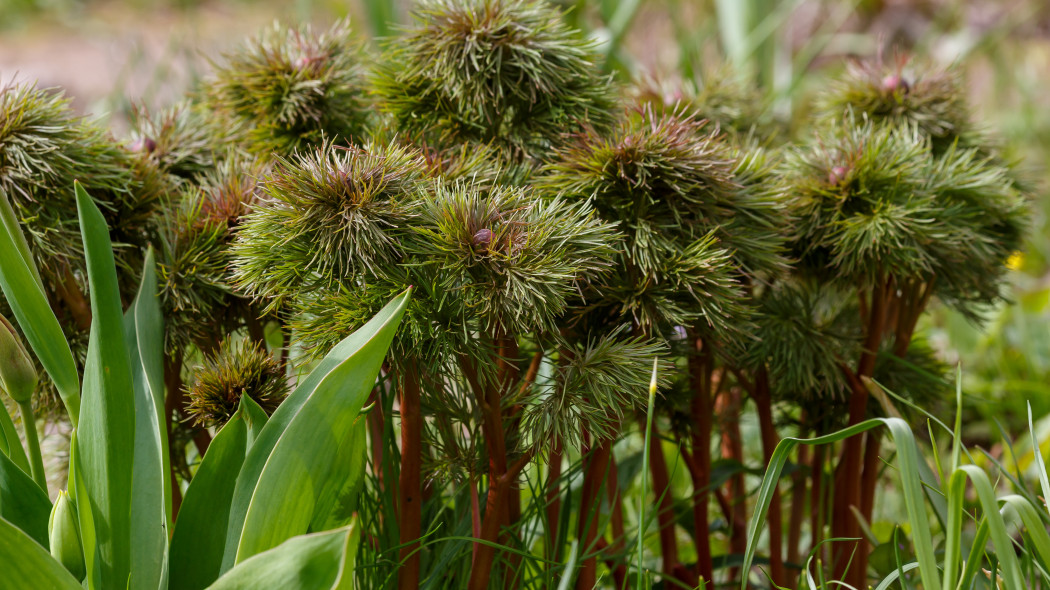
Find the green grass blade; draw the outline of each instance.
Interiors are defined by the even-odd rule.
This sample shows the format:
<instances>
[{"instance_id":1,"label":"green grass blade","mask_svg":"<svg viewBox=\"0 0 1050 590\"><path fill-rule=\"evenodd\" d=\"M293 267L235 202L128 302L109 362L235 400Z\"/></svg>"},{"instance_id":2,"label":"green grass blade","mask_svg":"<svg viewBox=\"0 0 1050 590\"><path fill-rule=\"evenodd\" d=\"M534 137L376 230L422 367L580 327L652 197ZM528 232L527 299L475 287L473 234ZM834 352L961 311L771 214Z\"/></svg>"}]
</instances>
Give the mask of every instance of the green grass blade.
<instances>
[{"instance_id":1,"label":"green grass blade","mask_svg":"<svg viewBox=\"0 0 1050 590\"><path fill-rule=\"evenodd\" d=\"M74 429L78 425L80 412L80 383L75 361L62 329L34 272L22 256L0 255L0 286L27 341L43 367L51 378L65 406ZM18 242L25 239L16 223L13 227L0 222L0 253L19 252Z\"/></svg>"},{"instance_id":2,"label":"green grass blade","mask_svg":"<svg viewBox=\"0 0 1050 590\"><path fill-rule=\"evenodd\" d=\"M4 404L0 402L0 453L4 454L28 475L31 471L28 460L16 427Z\"/></svg>"},{"instance_id":3,"label":"green grass blade","mask_svg":"<svg viewBox=\"0 0 1050 590\"><path fill-rule=\"evenodd\" d=\"M894 582L896 582L902 573L906 573L918 568L919 564L916 562L912 562L902 566L897 570L890 572L873 590L888 590ZM812 589L815 586L811 586Z\"/></svg>"},{"instance_id":4,"label":"green grass blade","mask_svg":"<svg viewBox=\"0 0 1050 590\"><path fill-rule=\"evenodd\" d=\"M80 466L78 434L75 429L71 435L69 476L68 474L70 496L77 505L77 509L86 573L86 587L90 590L102 590L101 580L100 561L94 515L89 508L89 491L81 474L82 470Z\"/></svg>"},{"instance_id":5,"label":"green grass blade","mask_svg":"<svg viewBox=\"0 0 1050 590\"><path fill-rule=\"evenodd\" d=\"M2 572L2 582L5 588L22 589L82 590L81 584L57 561L49 553L22 530L0 517L0 572Z\"/></svg>"},{"instance_id":6,"label":"green grass blade","mask_svg":"<svg viewBox=\"0 0 1050 590\"><path fill-rule=\"evenodd\" d=\"M995 548L1000 567L1000 571L1007 588L1024 588L1023 579L1011 539L1006 529L992 485L986 473L975 465L963 465L952 476L950 484L950 503L955 502L958 510L963 510L965 484L967 477L973 485L982 508L985 522L987 522L992 543Z\"/></svg>"},{"instance_id":7,"label":"green grass blade","mask_svg":"<svg viewBox=\"0 0 1050 590\"><path fill-rule=\"evenodd\" d=\"M84 373L83 404L79 434L79 467L88 497L77 494L79 513L90 512L94 518L101 584L105 588L125 588L131 575L132 529L131 515L135 435L135 397L112 247L106 222L98 208L79 184L74 183L84 245L93 321L91 327Z\"/></svg>"},{"instance_id":8,"label":"green grass blade","mask_svg":"<svg viewBox=\"0 0 1050 590\"><path fill-rule=\"evenodd\" d=\"M657 387L658 359L654 359L653 367L649 390L644 438L641 473L642 489L639 501L639 529L637 535L637 546L636 550L637 564L636 588L644 588L643 581L644 530L646 526L645 517L645 510L647 479L649 468L648 462L652 435L652 425Z\"/></svg>"},{"instance_id":9,"label":"green grass blade","mask_svg":"<svg viewBox=\"0 0 1050 590\"><path fill-rule=\"evenodd\" d=\"M350 590L352 586L353 559L359 542L360 530L356 521L349 526L331 531L293 537L274 548L256 555L240 563L210 586L208 590L242 590L248 588L279 588L283 590L322 590L327 589Z\"/></svg>"},{"instance_id":10,"label":"green grass blade","mask_svg":"<svg viewBox=\"0 0 1050 590\"><path fill-rule=\"evenodd\" d=\"M353 453L363 450L348 448L348 437L373 386L411 294L411 288L393 300L371 320L336 346L282 404L263 428L249 452L238 478L230 515L223 571L259 552L269 549L293 536L304 533L315 517L316 501L329 486L340 486L349 471Z\"/></svg>"},{"instance_id":11,"label":"green grass blade","mask_svg":"<svg viewBox=\"0 0 1050 590\"><path fill-rule=\"evenodd\" d=\"M810 439L784 438L775 449L764 477L760 485L754 514L748 526L748 544L745 552L741 582L741 590L746 590L748 579L747 574L754 559L759 532L764 523L774 489L782 471L795 447L799 444L815 445L833 443L880 426L887 426L897 447L896 460L909 521L912 525L912 535L922 578L926 588L937 588L941 586L941 580L934 552L934 546L925 511L924 495L917 448L912 432L905 421L894 418L869 420L831 434Z\"/></svg>"},{"instance_id":12,"label":"green grass blade","mask_svg":"<svg viewBox=\"0 0 1050 590\"><path fill-rule=\"evenodd\" d=\"M48 536L48 524L51 508L51 503L46 493L37 485L35 481L20 468L6 455L0 454L0 517L20 529L45 548L49 547Z\"/></svg>"},{"instance_id":13,"label":"green grass blade","mask_svg":"<svg viewBox=\"0 0 1050 590\"><path fill-rule=\"evenodd\" d=\"M166 428L163 416L164 393L163 378L163 326L157 295L157 281L152 249L147 253L139 292L124 317L124 328L133 381L135 422L134 441L134 467L132 479L131 530L131 567L134 587L161 588L166 585L171 492L169 472L170 459L167 451Z\"/></svg>"},{"instance_id":14,"label":"green grass blade","mask_svg":"<svg viewBox=\"0 0 1050 590\"><path fill-rule=\"evenodd\" d=\"M1001 498L1002 503L1016 512L1029 534L1030 542L1026 544L1026 548L1033 548L1043 564L1050 564L1050 535L1035 508L1027 499L1020 495L1012 494Z\"/></svg>"},{"instance_id":15,"label":"green grass blade","mask_svg":"<svg viewBox=\"0 0 1050 590\"><path fill-rule=\"evenodd\" d=\"M1037 438L1033 424L1031 404L1030 401L1027 405L1029 430L1033 452L1033 458L1037 468L1038 475L1043 497L1044 509L1050 512L1050 479L1048 478L1046 466L1043 457L1041 453L1040 442Z\"/></svg>"},{"instance_id":16,"label":"green grass blade","mask_svg":"<svg viewBox=\"0 0 1050 590\"><path fill-rule=\"evenodd\" d=\"M186 493L175 525L170 548L170 573L169 590L197 590L212 583L219 577L226 540L226 529L237 477L251 444L249 422L253 420L258 428L265 423L266 415L249 396L242 396L238 410L213 439ZM261 418L248 408L250 404L261 414Z\"/></svg>"},{"instance_id":17,"label":"green grass blade","mask_svg":"<svg viewBox=\"0 0 1050 590\"><path fill-rule=\"evenodd\" d=\"M953 472L960 467L961 461L961 448L962 404L961 365L957 365L956 382L956 413L953 434L951 471Z\"/></svg>"}]
</instances>

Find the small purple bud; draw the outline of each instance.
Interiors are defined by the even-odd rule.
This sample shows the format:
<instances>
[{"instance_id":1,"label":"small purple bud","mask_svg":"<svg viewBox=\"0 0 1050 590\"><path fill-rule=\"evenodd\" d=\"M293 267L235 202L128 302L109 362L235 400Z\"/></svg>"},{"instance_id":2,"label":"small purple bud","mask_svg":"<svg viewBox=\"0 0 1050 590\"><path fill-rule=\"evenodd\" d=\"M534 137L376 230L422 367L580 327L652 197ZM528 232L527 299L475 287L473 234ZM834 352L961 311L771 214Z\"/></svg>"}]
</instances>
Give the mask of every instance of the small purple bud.
<instances>
[{"instance_id":1,"label":"small purple bud","mask_svg":"<svg viewBox=\"0 0 1050 590\"><path fill-rule=\"evenodd\" d=\"M130 147L131 151L138 152L145 152L148 154L154 152L157 147L155 140L148 137L144 137L135 141Z\"/></svg>"},{"instance_id":2,"label":"small purple bud","mask_svg":"<svg viewBox=\"0 0 1050 590\"><path fill-rule=\"evenodd\" d=\"M483 250L487 250L494 238L494 234L489 228L484 228L477 231L473 236L472 241L474 246Z\"/></svg>"},{"instance_id":3,"label":"small purple bud","mask_svg":"<svg viewBox=\"0 0 1050 590\"><path fill-rule=\"evenodd\" d=\"M842 166L834 166L831 171L828 178L829 183L833 185L841 185L849 172L849 168Z\"/></svg>"},{"instance_id":4,"label":"small purple bud","mask_svg":"<svg viewBox=\"0 0 1050 590\"><path fill-rule=\"evenodd\" d=\"M892 74L883 78L882 83L883 89L889 92L894 93L899 92L906 95L910 90L910 86L906 79L898 74Z\"/></svg>"}]
</instances>

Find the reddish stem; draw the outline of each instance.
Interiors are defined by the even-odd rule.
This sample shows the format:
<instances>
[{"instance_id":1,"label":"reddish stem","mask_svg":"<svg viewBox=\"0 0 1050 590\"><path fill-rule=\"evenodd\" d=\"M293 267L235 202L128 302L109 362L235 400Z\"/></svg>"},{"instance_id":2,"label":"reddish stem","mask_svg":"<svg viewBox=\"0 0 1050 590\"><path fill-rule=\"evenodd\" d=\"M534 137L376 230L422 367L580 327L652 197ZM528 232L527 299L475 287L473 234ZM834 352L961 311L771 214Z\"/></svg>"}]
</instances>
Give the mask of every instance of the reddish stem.
<instances>
[{"instance_id":1,"label":"reddish stem","mask_svg":"<svg viewBox=\"0 0 1050 590\"><path fill-rule=\"evenodd\" d=\"M769 574L773 583L782 587L788 583L783 557L783 532L781 498L778 485L774 486L767 517L770 551ZM771 397L769 389L768 374L761 369L755 379L755 388L752 393L758 412L764 459L767 466L771 463L773 453L779 441L773 418Z\"/></svg>"},{"instance_id":2,"label":"reddish stem","mask_svg":"<svg viewBox=\"0 0 1050 590\"><path fill-rule=\"evenodd\" d=\"M401 548L399 556L401 565L398 571L398 587L402 590L418 588L421 564L418 541L422 533L422 488L421 484L422 464L422 437L423 423L418 369L413 361L409 360L405 365L400 381L401 453L401 465L399 479L399 531Z\"/></svg>"},{"instance_id":3,"label":"reddish stem","mask_svg":"<svg viewBox=\"0 0 1050 590\"><path fill-rule=\"evenodd\" d=\"M832 522L832 536L842 538L859 538L857 542L842 542L836 544L834 554L834 570L837 580L860 580L862 587L866 578L867 544L860 534L859 525L852 513L851 507L860 508L862 491L863 436L852 436L846 440L837 475ZM864 345L856 373L846 370L851 388L848 425L853 426L863 421L867 414L868 392L861 379L873 375L886 321L890 291L893 282L888 280L878 281L871 294L871 310Z\"/></svg>"},{"instance_id":4,"label":"reddish stem","mask_svg":"<svg viewBox=\"0 0 1050 590\"><path fill-rule=\"evenodd\" d=\"M671 578L679 563L678 558L677 540L675 534L675 516L673 506L673 499L669 473L657 424L654 419L652 426L652 438L650 446L649 460L650 472L653 483L653 493L657 500L657 521L662 560L662 573ZM644 433L646 425L644 417L639 416L639 425Z\"/></svg>"},{"instance_id":5,"label":"reddish stem","mask_svg":"<svg viewBox=\"0 0 1050 590\"><path fill-rule=\"evenodd\" d=\"M691 414L694 427L691 439L692 457L695 468L691 470L693 490L693 516L697 555L697 570L698 584L713 581L713 562L710 543L708 506L710 489L712 420L713 405L710 368L711 362L710 354L703 350L699 340L696 340L698 351L689 361L693 392L693 398L691 402ZM727 509L727 518L731 515Z\"/></svg>"},{"instance_id":6,"label":"reddish stem","mask_svg":"<svg viewBox=\"0 0 1050 590\"><path fill-rule=\"evenodd\" d=\"M578 536L582 541L582 551L590 554L596 545L601 517L601 491L607 480L611 456L612 440L598 440L586 457L586 467L581 495L580 513L578 525ZM582 562L577 581L577 590L590 590L595 587L597 580L597 556L593 554Z\"/></svg>"}]
</instances>

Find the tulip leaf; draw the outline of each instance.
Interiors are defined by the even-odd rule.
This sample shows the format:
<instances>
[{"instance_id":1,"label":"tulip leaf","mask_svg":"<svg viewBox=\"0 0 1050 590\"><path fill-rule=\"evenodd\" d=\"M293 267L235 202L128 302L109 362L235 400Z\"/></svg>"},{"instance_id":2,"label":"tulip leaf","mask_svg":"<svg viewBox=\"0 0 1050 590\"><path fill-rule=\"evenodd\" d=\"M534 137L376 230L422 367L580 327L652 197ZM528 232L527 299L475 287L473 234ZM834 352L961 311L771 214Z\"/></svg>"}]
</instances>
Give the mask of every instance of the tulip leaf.
<instances>
[{"instance_id":1,"label":"tulip leaf","mask_svg":"<svg viewBox=\"0 0 1050 590\"><path fill-rule=\"evenodd\" d=\"M6 253L20 252L18 245L24 238L16 224L0 223L0 272L0 287L28 343L53 382L65 406L74 429L78 425L80 412L80 382L75 361L62 329L39 282L23 256L11 256Z\"/></svg>"},{"instance_id":2,"label":"tulip leaf","mask_svg":"<svg viewBox=\"0 0 1050 590\"><path fill-rule=\"evenodd\" d=\"M9 458L21 469L27 474L31 474L31 469L15 425L11 417L3 403L0 403L0 452Z\"/></svg>"},{"instance_id":3,"label":"tulip leaf","mask_svg":"<svg viewBox=\"0 0 1050 590\"><path fill-rule=\"evenodd\" d=\"M352 586L354 563L361 531L356 520L351 525L336 530L293 537L274 548L256 555L240 563L211 586L208 590L237 590L245 588L280 588L284 590L350 590Z\"/></svg>"},{"instance_id":4,"label":"tulip leaf","mask_svg":"<svg viewBox=\"0 0 1050 590\"><path fill-rule=\"evenodd\" d=\"M76 492L79 514L90 513L94 519L99 581L104 588L124 588L128 586L132 559L132 528L131 513L136 421L134 386L124 331L123 315L111 241L104 217L79 183L74 183L85 253L92 317L88 349L84 372L83 403L79 432L79 468L87 498Z\"/></svg>"},{"instance_id":5,"label":"tulip leaf","mask_svg":"<svg viewBox=\"0 0 1050 590\"><path fill-rule=\"evenodd\" d=\"M181 505L171 542L169 590L198 590L215 581L219 577L226 540L226 528L238 474L254 438L252 431L260 431L268 419L265 413L250 396L241 396L238 410L216 435L209 445L206 453L192 480Z\"/></svg>"},{"instance_id":6,"label":"tulip leaf","mask_svg":"<svg viewBox=\"0 0 1050 590\"><path fill-rule=\"evenodd\" d=\"M163 325L157 300L157 283L153 253L150 249L145 261L140 289L133 303L124 316L124 327L134 387L135 432L131 514L131 567L133 587L161 588L166 574L171 496L166 431L163 415Z\"/></svg>"},{"instance_id":7,"label":"tulip leaf","mask_svg":"<svg viewBox=\"0 0 1050 590\"><path fill-rule=\"evenodd\" d=\"M22 530L44 548L48 548L48 522L52 505L48 497L34 481L6 455L0 453L0 517Z\"/></svg>"},{"instance_id":8,"label":"tulip leaf","mask_svg":"<svg viewBox=\"0 0 1050 590\"><path fill-rule=\"evenodd\" d=\"M57 590L82 590L81 584L57 561L41 546L22 530L0 517L0 570L5 588L35 588Z\"/></svg>"},{"instance_id":9,"label":"tulip leaf","mask_svg":"<svg viewBox=\"0 0 1050 590\"><path fill-rule=\"evenodd\" d=\"M256 554L276 546L288 539L308 532L319 512L318 502L342 487L351 471L355 453L364 454L364 449L351 448L354 425L375 381L411 294L410 289L394 299L366 324L338 344L299 385L273 414L250 450L238 478L230 514L223 566L224 571Z\"/></svg>"}]
</instances>

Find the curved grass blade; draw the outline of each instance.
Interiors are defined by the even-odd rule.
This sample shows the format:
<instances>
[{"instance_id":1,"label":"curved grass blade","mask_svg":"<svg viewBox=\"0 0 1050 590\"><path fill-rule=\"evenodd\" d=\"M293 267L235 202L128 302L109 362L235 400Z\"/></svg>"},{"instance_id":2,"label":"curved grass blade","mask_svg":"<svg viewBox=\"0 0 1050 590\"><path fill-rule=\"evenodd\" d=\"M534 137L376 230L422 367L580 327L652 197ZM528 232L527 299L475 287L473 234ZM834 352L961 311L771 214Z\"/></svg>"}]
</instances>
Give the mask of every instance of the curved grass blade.
<instances>
[{"instance_id":1,"label":"curved grass blade","mask_svg":"<svg viewBox=\"0 0 1050 590\"><path fill-rule=\"evenodd\" d=\"M237 411L214 437L186 493L175 525L170 548L170 571L169 590L198 590L212 583L219 577L224 549L230 508L238 475L252 441L251 430L261 430L266 421L265 412L248 396L242 396Z\"/></svg>"},{"instance_id":2,"label":"curved grass blade","mask_svg":"<svg viewBox=\"0 0 1050 590\"><path fill-rule=\"evenodd\" d=\"M949 480L948 497L950 515L964 510L966 484L967 478L972 482L983 511L983 520L987 525L999 562L1000 570L1006 588L1021 588L1025 587L1011 538L1006 529L992 485L986 473L975 465L963 465L953 472ZM958 527L947 530L948 543L961 536L961 531ZM946 577L954 576L954 562L951 569L945 568ZM977 550L978 546L974 544L972 551ZM961 517L955 520L961 524Z\"/></svg>"},{"instance_id":3,"label":"curved grass blade","mask_svg":"<svg viewBox=\"0 0 1050 590\"><path fill-rule=\"evenodd\" d=\"M810 439L786 437L777 445L759 488L755 512L748 526L748 542L742 566L741 590L745 590L748 582L747 574L754 560L759 530L763 526L776 483L793 450L800 444L815 445L833 443L880 426L887 427L897 447L896 461L909 521L912 525L912 535L924 587L937 588L941 586L941 578L934 552L934 544L925 512L924 495L919 466L919 457L914 437L908 424L898 418L878 418L868 420L831 434Z\"/></svg>"},{"instance_id":4,"label":"curved grass blade","mask_svg":"<svg viewBox=\"0 0 1050 590\"><path fill-rule=\"evenodd\" d=\"M20 468L6 455L0 454L0 517L18 528L46 549L49 545L48 536L48 522L52 505L46 493L37 485L35 481Z\"/></svg>"},{"instance_id":5,"label":"curved grass blade","mask_svg":"<svg viewBox=\"0 0 1050 590\"><path fill-rule=\"evenodd\" d=\"M51 308L46 295L33 269L22 256L9 256L5 253L21 252L17 243L25 239L16 224L0 223L0 252L5 254L0 256L0 287L27 341L54 384L63 402L74 428L78 425L80 413L80 382L75 361L61 327Z\"/></svg>"},{"instance_id":6,"label":"curved grass blade","mask_svg":"<svg viewBox=\"0 0 1050 590\"><path fill-rule=\"evenodd\" d=\"M1036 463L1040 486L1043 496L1044 508L1050 511L1050 505L1046 504L1050 501L1050 479L1048 476L1046 466L1041 452L1040 443L1036 436L1032 416L1031 402L1027 403L1028 416L1029 434L1032 445L1034 462Z\"/></svg>"},{"instance_id":7,"label":"curved grass blade","mask_svg":"<svg viewBox=\"0 0 1050 590\"><path fill-rule=\"evenodd\" d=\"M163 376L163 325L157 295L157 282L153 252L151 248L147 253L139 291L133 303L124 316L124 329L134 389L135 430L134 435L134 466L132 478L131 531L131 569L134 587L164 588L167 575L168 537L171 509L171 480L168 476L170 463L163 414L164 397Z\"/></svg>"},{"instance_id":8,"label":"curved grass blade","mask_svg":"<svg viewBox=\"0 0 1050 590\"><path fill-rule=\"evenodd\" d=\"M3 587L12 588L66 590L82 590L81 584L57 561L41 546L16 526L0 518L0 570L3 574Z\"/></svg>"},{"instance_id":9,"label":"curved grass blade","mask_svg":"<svg viewBox=\"0 0 1050 590\"><path fill-rule=\"evenodd\" d=\"M389 303L371 320L337 345L281 405L266 424L249 452L238 478L230 514L223 571L259 552L267 550L294 536L308 532L308 526L314 519L317 498L326 496L324 490L331 486L340 487L350 468L353 453L364 451L349 448L347 438L373 386L411 294L410 289Z\"/></svg>"},{"instance_id":10,"label":"curved grass blade","mask_svg":"<svg viewBox=\"0 0 1050 590\"><path fill-rule=\"evenodd\" d=\"M1050 564L1050 536L1034 505L1025 497L1016 494L1012 494L999 498L1004 506L1014 510L1028 532L1031 542L1029 546L1033 547L1044 564Z\"/></svg>"},{"instance_id":11,"label":"curved grass blade","mask_svg":"<svg viewBox=\"0 0 1050 590\"><path fill-rule=\"evenodd\" d=\"M876 590L888 590L894 582L896 582L902 573L906 573L919 567L918 562L910 562L891 572L873 589Z\"/></svg>"},{"instance_id":12,"label":"curved grass blade","mask_svg":"<svg viewBox=\"0 0 1050 590\"><path fill-rule=\"evenodd\" d=\"M354 563L360 536L360 529L355 520L351 525L331 531L294 537L272 549L258 554L240 563L211 586L208 590L239 590L247 588L280 588L284 590L352 590Z\"/></svg>"},{"instance_id":13,"label":"curved grass blade","mask_svg":"<svg viewBox=\"0 0 1050 590\"><path fill-rule=\"evenodd\" d=\"M79 470L87 493L85 498L77 492L79 514L90 513L94 519L98 557L99 580L103 588L127 588L131 572L132 534L131 514L135 436L135 397L112 247L106 222L98 208L80 185L74 183L85 253L92 317L87 357L84 371L83 404L79 434Z\"/></svg>"}]
</instances>

